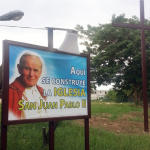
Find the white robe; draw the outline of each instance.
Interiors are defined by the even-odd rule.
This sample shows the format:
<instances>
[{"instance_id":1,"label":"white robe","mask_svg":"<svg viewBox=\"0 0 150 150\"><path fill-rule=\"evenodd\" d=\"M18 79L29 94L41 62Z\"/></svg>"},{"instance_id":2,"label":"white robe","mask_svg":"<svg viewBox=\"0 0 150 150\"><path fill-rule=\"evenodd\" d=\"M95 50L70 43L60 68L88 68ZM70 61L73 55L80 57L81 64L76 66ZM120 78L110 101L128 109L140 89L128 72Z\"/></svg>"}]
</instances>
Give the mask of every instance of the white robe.
<instances>
[{"instance_id":1,"label":"white robe","mask_svg":"<svg viewBox=\"0 0 150 150\"><path fill-rule=\"evenodd\" d=\"M42 108L42 109L39 110L38 108L40 105L40 100L45 101L41 95L40 94L36 86L31 87L27 88L26 88L24 92L23 93L26 97L28 101L24 101L24 106L25 104L25 103L29 102L30 105L30 102L35 103L36 103L36 107L35 111L34 109L29 110L27 109L22 111L21 115L21 119L25 119L40 118L44 118L48 115L47 114L46 110ZM23 100L23 97L22 98Z\"/></svg>"}]
</instances>

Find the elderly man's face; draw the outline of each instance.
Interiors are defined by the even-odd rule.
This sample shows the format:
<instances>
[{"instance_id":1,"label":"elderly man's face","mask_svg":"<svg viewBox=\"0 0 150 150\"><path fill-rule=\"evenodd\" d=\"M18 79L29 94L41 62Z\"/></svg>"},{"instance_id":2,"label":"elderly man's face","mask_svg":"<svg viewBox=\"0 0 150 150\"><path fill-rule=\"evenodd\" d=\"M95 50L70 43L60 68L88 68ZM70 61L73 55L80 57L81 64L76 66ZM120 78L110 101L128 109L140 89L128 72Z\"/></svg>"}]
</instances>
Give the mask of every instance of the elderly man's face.
<instances>
[{"instance_id":1,"label":"elderly man's face","mask_svg":"<svg viewBox=\"0 0 150 150\"><path fill-rule=\"evenodd\" d=\"M23 82L24 86L28 87L32 87L32 86L36 85L36 84L38 80L41 75L42 71L42 65L40 59L38 57L34 56L26 55L28 56L24 56L24 58L20 65L19 64L17 65L19 73L20 75L21 73L21 82Z\"/></svg>"}]
</instances>

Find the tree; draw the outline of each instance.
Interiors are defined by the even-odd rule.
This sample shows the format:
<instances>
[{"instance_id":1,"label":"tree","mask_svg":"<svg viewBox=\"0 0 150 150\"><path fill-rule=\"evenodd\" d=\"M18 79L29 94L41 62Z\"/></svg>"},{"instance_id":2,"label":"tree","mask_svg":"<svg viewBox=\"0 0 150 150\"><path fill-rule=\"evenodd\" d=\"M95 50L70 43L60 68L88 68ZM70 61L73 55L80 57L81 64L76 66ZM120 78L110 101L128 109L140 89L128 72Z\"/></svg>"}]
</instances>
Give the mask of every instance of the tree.
<instances>
[{"instance_id":1,"label":"tree","mask_svg":"<svg viewBox=\"0 0 150 150\"><path fill-rule=\"evenodd\" d=\"M94 27L89 24L86 31L82 26L78 25L76 27L80 34L80 37L84 39L84 42L80 43L86 46L84 53L89 53L92 55L91 64L91 69L92 71L91 76L92 80L96 82L98 85L107 85L111 83L115 83L114 85L114 89L119 90L125 90L127 91L133 89L134 98L136 104L140 104L140 98L142 94L142 77L141 54L141 35L140 30L134 29L120 28L112 27L112 23L108 24L101 24L100 23L98 27ZM150 31L145 31L145 35L146 39L145 43L146 45L146 53L147 73L148 88L149 87L150 71L150 43ZM124 14L117 17L114 14L112 17L112 21L119 22L134 24L140 24L139 20L135 15L131 18L125 18ZM145 19L145 25L150 25L150 20Z\"/></svg>"},{"instance_id":2,"label":"tree","mask_svg":"<svg viewBox=\"0 0 150 150\"><path fill-rule=\"evenodd\" d=\"M133 97L127 96L127 94L122 90L115 90L117 94L116 95L116 100L114 101L119 102L128 102L130 97L131 98Z\"/></svg>"},{"instance_id":3,"label":"tree","mask_svg":"<svg viewBox=\"0 0 150 150\"><path fill-rule=\"evenodd\" d=\"M116 101L116 94L118 93L113 90L111 88L105 96L106 99L112 101Z\"/></svg>"}]
</instances>

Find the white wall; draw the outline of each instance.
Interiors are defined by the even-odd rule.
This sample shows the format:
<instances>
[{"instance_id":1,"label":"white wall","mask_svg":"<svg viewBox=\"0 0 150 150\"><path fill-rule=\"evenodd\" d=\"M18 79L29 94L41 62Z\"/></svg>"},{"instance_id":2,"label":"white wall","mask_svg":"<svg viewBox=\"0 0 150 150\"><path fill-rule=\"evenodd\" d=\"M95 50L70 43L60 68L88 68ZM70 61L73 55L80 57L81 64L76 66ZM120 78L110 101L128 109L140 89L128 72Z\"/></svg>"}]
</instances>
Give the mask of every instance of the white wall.
<instances>
[{"instance_id":1,"label":"white wall","mask_svg":"<svg viewBox=\"0 0 150 150\"><path fill-rule=\"evenodd\" d=\"M94 90L92 94L91 92L91 100L103 97L108 93L108 90L96 90L95 92Z\"/></svg>"}]
</instances>

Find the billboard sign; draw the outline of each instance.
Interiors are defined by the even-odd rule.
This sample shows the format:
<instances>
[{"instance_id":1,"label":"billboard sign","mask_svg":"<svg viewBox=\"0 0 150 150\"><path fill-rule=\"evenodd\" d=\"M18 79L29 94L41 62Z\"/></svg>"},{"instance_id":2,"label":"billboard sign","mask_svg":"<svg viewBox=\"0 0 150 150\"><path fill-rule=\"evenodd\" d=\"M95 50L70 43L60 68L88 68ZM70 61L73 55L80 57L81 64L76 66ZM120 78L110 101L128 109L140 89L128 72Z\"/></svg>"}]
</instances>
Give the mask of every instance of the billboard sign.
<instances>
[{"instance_id":1,"label":"billboard sign","mask_svg":"<svg viewBox=\"0 0 150 150\"><path fill-rule=\"evenodd\" d=\"M83 54L78 55L78 54L65 53L57 51L58 52L53 52L47 51L46 47L37 46L29 44L22 43L4 40L3 63L3 83L6 85L3 85L3 101L5 109L2 109L7 117L3 118L5 124L11 124L26 123L35 122L50 121L72 119L89 118L91 114L90 109L90 82L89 55Z\"/></svg>"}]
</instances>

